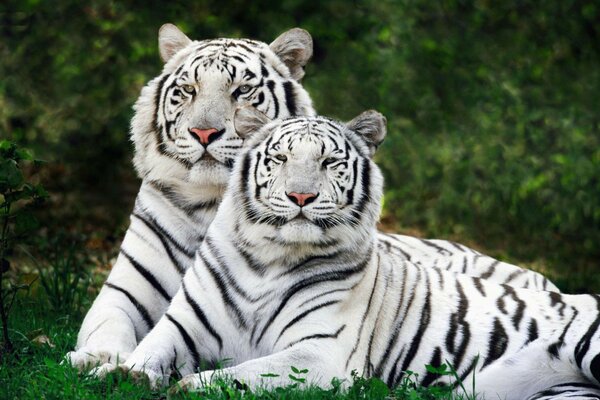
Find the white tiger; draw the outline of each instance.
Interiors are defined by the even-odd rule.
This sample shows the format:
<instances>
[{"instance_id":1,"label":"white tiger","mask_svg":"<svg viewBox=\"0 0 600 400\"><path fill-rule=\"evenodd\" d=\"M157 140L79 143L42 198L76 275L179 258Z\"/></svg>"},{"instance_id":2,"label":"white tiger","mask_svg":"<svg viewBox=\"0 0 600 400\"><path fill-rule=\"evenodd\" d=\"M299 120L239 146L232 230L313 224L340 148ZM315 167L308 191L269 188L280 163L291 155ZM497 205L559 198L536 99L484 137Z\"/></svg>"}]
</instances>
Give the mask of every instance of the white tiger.
<instances>
[{"instance_id":1,"label":"white tiger","mask_svg":"<svg viewBox=\"0 0 600 400\"><path fill-rule=\"evenodd\" d=\"M231 167L244 140L235 133L233 118L235 107L248 104L274 118L298 114L310 116L314 113L309 95L298 82L304 74L303 68L312 55L312 39L305 30L293 29L282 34L271 45L247 39L221 39L192 41L173 25L167 23L159 30L159 51L165 63L162 73L144 87L135 105L135 114L131 126L131 137L135 147L134 163L142 183L118 259L100 293L87 314L78 335L76 351L66 355L71 363L82 369L94 364L124 360L164 313L172 297L178 289L184 272L192 265L195 252L215 214L227 182Z\"/></svg>"},{"instance_id":2,"label":"white tiger","mask_svg":"<svg viewBox=\"0 0 600 400\"><path fill-rule=\"evenodd\" d=\"M84 321L78 336L76 351L67 354L71 363L82 369L92 364L123 361L163 314L172 297L179 287L183 274L193 263L193 256L215 214L228 180L230 169L239 152L243 141L233 125L234 109L243 106L252 106L272 118L314 114L309 96L298 82L304 75L303 68L312 54L312 39L306 31L293 29L281 35L270 45L248 39L223 39L192 41L174 26L167 23L159 31L159 49L165 64L162 73L144 88L136 104L131 133L135 148L134 162L142 183L119 256L108 279ZM449 241L420 239L407 236L380 234L380 246L409 260L516 286L558 291L556 287L540 274L500 262L461 245ZM245 131L244 126L238 126L237 131Z\"/></svg>"},{"instance_id":3,"label":"white tiger","mask_svg":"<svg viewBox=\"0 0 600 400\"><path fill-rule=\"evenodd\" d=\"M166 383L174 368L186 376L180 383L184 389L195 389L212 380L215 370L196 373L201 359L210 363L229 358L233 366L220 371L251 386L289 384L288 372L291 365L307 368L310 382L325 386L335 377L349 379L353 369L366 376L378 376L391 386L399 383L406 369L417 373L420 384L452 383L424 369L426 364L437 366L448 360L467 383L476 374L477 391L489 399L548 398L547 393L564 393L576 387L582 397L597 394L600 375L600 295L562 295L558 293L520 289L409 262L405 257L382 248L375 227L380 207L383 179L371 157L385 134L385 118L371 110L344 124L322 117L299 117L268 123L252 137L236 166L219 210L199 250L194 267L185 274L182 285L163 318L141 342L122 367L125 372L147 375L153 384ZM266 124L261 114L246 108L237 114L247 126ZM96 371L99 375L115 368L107 364Z\"/></svg>"}]
</instances>

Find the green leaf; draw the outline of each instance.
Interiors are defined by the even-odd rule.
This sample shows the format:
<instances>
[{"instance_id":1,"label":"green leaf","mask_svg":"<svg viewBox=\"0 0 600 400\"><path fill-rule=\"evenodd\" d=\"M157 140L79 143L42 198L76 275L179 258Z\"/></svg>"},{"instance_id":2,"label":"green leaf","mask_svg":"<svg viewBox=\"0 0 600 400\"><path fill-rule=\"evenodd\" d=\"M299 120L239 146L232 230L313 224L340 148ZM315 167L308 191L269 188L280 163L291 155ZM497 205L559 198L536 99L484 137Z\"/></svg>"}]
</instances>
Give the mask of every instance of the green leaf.
<instances>
[{"instance_id":1,"label":"green leaf","mask_svg":"<svg viewBox=\"0 0 600 400\"><path fill-rule=\"evenodd\" d=\"M41 184L37 184L39 185L34 186L36 196L40 198L48 198L49 196L48 192L45 189Z\"/></svg>"},{"instance_id":2,"label":"green leaf","mask_svg":"<svg viewBox=\"0 0 600 400\"><path fill-rule=\"evenodd\" d=\"M384 398L389 394L390 390L388 386L380 379L376 378L370 378L369 381L369 389L370 397L375 398Z\"/></svg>"},{"instance_id":3,"label":"green leaf","mask_svg":"<svg viewBox=\"0 0 600 400\"><path fill-rule=\"evenodd\" d=\"M34 159L33 158L31 154L27 150L23 149L16 149L15 154L17 160L26 160L30 161Z\"/></svg>"},{"instance_id":4,"label":"green leaf","mask_svg":"<svg viewBox=\"0 0 600 400\"><path fill-rule=\"evenodd\" d=\"M307 369L303 369L301 370L293 366L291 366L291 370L296 374L304 374L308 373L309 370Z\"/></svg>"},{"instance_id":5,"label":"green leaf","mask_svg":"<svg viewBox=\"0 0 600 400\"><path fill-rule=\"evenodd\" d=\"M280 376L279 374L271 373L263 373L265 374L260 374L261 377L270 378L278 377Z\"/></svg>"},{"instance_id":6,"label":"green leaf","mask_svg":"<svg viewBox=\"0 0 600 400\"><path fill-rule=\"evenodd\" d=\"M23 183L24 179L21 171L16 161L10 159L6 160L0 161L0 192L4 192L8 190L16 189Z\"/></svg>"},{"instance_id":7,"label":"green leaf","mask_svg":"<svg viewBox=\"0 0 600 400\"><path fill-rule=\"evenodd\" d=\"M448 368L446 364L443 364L438 367L435 367L431 365L426 365L425 367L428 372L436 374L445 375L449 373L447 370L447 368Z\"/></svg>"},{"instance_id":8,"label":"green leaf","mask_svg":"<svg viewBox=\"0 0 600 400\"><path fill-rule=\"evenodd\" d=\"M17 146L13 143L7 140L3 140L1 141L0 142L0 153L3 157L10 158L11 158L13 152L16 147Z\"/></svg>"},{"instance_id":9,"label":"green leaf","mask_svg":"<svg viewBox=\"0 0 600 400\"><path fill-rule=\"evenodd\" d=\"M306 381L306 379L304 378L300 378L295 376L291 374L289 374L288 377L293 381L301 383L305 383Z\"/></svg>"}]
</instances>

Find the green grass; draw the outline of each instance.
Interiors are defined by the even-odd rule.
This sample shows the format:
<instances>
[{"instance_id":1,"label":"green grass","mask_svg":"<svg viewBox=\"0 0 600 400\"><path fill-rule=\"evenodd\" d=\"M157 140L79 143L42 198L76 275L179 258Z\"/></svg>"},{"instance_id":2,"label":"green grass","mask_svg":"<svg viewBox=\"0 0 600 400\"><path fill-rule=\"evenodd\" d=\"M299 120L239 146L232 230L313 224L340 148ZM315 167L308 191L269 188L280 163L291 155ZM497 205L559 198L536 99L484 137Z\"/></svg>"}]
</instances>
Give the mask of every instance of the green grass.
<instances>
[{"instance_id":1,"label":"green grass","mask_svg":"<svg viewBox=\"0 0 600 400\"><path fill-rule=\"evenodd\" d=\"M16 349L15 353L5 356L0 362L0 399L166 399L168 387L157 392L150 390L147 386L133 382L130 378L116 375L101 379L80 374L72 366L60 364L65 353L73 349L82 315L67 315L59 311L53 311L52 306L41 296L22 296L11 315L10 333ZM294 372L290 368L290 381L289 386L271 389L248 390L238 383L227 379L218 379L201 392L181 395L176 398L197 399L201 398L220 399L383 399L467 399L463 396L452 394L446 387L420 388L413 383L414 377L408 374L400 386L392 390L378 379L365 379L356 375L349 387L343 386L341 381L335 379L327 390L304 383L302 370ZM46 335L51 344L37 344L35 338Z\"/></svg>"}]
</instances>

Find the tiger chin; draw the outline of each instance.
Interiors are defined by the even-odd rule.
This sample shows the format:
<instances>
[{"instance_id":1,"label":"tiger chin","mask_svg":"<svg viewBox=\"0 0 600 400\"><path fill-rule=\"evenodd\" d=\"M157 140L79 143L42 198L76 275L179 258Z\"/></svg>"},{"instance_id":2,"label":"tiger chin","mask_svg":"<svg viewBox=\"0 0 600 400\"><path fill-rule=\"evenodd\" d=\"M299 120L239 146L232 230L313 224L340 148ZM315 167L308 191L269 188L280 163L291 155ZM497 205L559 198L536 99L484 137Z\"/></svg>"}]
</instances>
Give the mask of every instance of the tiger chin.
<instances>
[{"instance_id":1,"label":"tiger chin","mask_svg":"<svg viewBox=\"0 0 600 400\"><path fill-rule=\"evenodd\" d=\"M247 142L216 217L196 255L195 266L184 275L182 285L162 319L133 352L121 369L148 376L153 386L165 384L174 368L185 377L178 385L185 390L199 389L219 376L228 376L252 387L287 385L290 366L308 369L307 382L327 387L335 377L350 383L353 371L366 377L378 377L392 387L399 384L409 369L418 385L453 384L453 377L436 375L424 367L450 362L460 380L471 382L475 374L476 392L488 398L535 399L557 392L555 398L575 392L590 399L600 392L600 295L569 295L515 288L441 270L432 265L415 264L381 246L376 227L384 181L372 158L385 133L385 118L380 114L370 110L346 124L323 117L298 117L270 122L250 109L235 116L256 132ZM303 208L314 206L306 221L320 221L323 232L318 242L286 236L304 230L286 230ZM198 371L200 360L211 362L229 358L231 366L219 371ZM303 164L313 172L308 176Z\"/></svg>"}]
</instances>

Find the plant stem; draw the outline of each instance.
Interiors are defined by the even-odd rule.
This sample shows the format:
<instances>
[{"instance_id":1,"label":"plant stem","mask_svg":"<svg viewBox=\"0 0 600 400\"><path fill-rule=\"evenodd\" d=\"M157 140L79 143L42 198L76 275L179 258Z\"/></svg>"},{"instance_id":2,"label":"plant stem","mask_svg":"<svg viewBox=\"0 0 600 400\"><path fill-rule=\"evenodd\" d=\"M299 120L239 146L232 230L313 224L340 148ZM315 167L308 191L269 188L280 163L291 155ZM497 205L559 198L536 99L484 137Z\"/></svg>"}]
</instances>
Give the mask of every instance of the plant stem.
<instances>
[{"instance_id":1,"label":"plant stem","mask_svg":"<svg viewBox=\"0 0 600 400\"><path fill-rule=\"evenodd\" d=\"M5 354L12 352L13 348L12 342L10 340L8 332L8 308L7 310L4 303L5 295L3 288L3 284L4 274L3 267L0 267L0 316L2 324L3 334L3 344L0 350L0 359ZM4 260L5 255L8 247L8 223L11 203L6 200L3 206L4 210L3 225L0 240L0 260Z\"/></svg>"}]
</instances>

